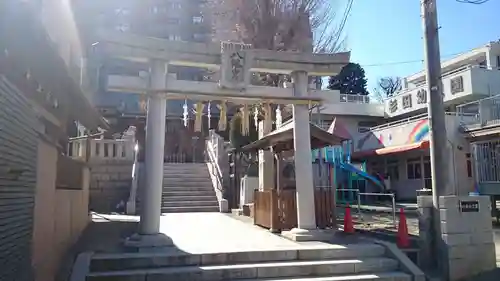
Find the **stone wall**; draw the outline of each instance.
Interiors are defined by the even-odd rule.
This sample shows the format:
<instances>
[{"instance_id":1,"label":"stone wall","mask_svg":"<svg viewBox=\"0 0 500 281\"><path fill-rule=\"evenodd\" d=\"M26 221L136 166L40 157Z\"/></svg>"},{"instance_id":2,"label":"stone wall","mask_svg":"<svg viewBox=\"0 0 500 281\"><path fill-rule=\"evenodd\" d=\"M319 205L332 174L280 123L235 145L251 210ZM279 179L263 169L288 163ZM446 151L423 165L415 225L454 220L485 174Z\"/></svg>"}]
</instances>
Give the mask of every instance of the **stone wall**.
<instances>
[{"instance_id":1,"label":"stone wall","mask_svg":"<svg viewBox=\"0 0 500 281\"><path fill-rule=\"evenodd\" d=\"M133 161L116 160L99 160L90 164L91 179L90 186L90 197L89 206L90 210L97 212L109 213L110 212L125 211L117 208L117 206L123 199L123 203L127 202L132 182L132 171Z\"/></svg>"},{"instance_id":2,"label":"stone wall","mask_svg":"<svg viewBox=\"0 0 500 281\"><path fill-rule=\"evenodd\" d=\"M471 277L482 272L488 271L496 268L496 259L491 218L489 197L485 196L441 196L439 202L441 237L440 246L441 260L444 268L448 275L448 280L453 281ZM418 199L420 222L420 235L422 250L420 259L429 261L432 260L431 245L428 244L432 220L430 219L432 212L432 196L419 196ZM429 266L428 264L422 267Z\"/></svg>"}]
</instances>

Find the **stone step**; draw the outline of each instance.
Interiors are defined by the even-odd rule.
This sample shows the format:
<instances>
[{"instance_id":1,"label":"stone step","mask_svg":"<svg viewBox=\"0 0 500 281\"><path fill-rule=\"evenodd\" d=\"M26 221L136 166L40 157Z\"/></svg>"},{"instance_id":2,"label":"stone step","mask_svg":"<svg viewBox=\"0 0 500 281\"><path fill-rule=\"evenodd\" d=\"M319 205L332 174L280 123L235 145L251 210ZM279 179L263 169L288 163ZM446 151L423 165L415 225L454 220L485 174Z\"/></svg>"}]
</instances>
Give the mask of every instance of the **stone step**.
<instances>
[{"instance_id":1,"label":"stone step","mask_svg":"<svg viewBox=\"0 0 500 281\"><path fill-rule=\"evenodd\" d=\"M196 166L164 166L163 170L166 171L183 170L207 170L208 168L208 167L205 163L204 165Z\"/></svg>"},{"instance_id":2,"label":"stone step","mask_svg":"<svg viewBox=\"0 0 500 281\"><path fill-rule=\"evenodd\" d=\"M184 197L205 196L215 196L215 193L213 189L193 190L189 190L183 189L179 190L163 189L162 196L167 197Z\"/></svg>"},{"instance_id":3,"label":"stone step","mask_svg":"<svg viewBox=\"0 0 500 281\"><path fill-rule=\"evenodd\" d=\"M205 162L197 162L195 163L164 163L163 167L206 167L207 165L207 163Z\"/></svg>"},{"instance_id":4,"label":"stone step","mask_svg":"<svg viewBox=\"0 0 500 281\"><path fill-rule=\"evenodd\" d=\"M197 280L210 281L264 278L313 276L349 275L351 274L388 272L396 270L398 266L398 262L393 259L381 257L373 258L341 260L287 261L240 264L193 266L167 267L163 268L113 271L90 273L85 280L92 281L110 280L109 278L122 278L126 276L128 278L155 278L167 280Z\"/></svg>"},{"instance_id":5,"label":"stone step","mask_svg":"<svg viewBox=\"0 0 500 281\"><path fill-rule=\"evenodd\" d=\"M196 186L164 186L162 190L164 191L162 192L187 191L210 191L214 192L214 190L212 186L204 185L198 185Z\"/></svg>"},{"instance_id":6,"label":"stone step","mask_svg":"<svg viewBox=\"0 0 500 281\"><path fill-rule=\"evenodd\" d=\"M335 276L323 277L315 277L281 278L282 277L274 278L245 279L240 279L240 281L411 281L413 280L412 276L402 272L386 272L382 273L371 274L351 275Z\"/></svg>"},{"instance_id":7,"label":"stone step","mask_svg":"<svg viewBox=\"0 0 500 281\"><path fill-rule=\"evenodd\" d=\"M200 182L205 181L211 181L211 177L207 174L205 175L204 173L203 175L199 174L195 174L185 175L187 174L181 175L176 174L174 175L164 175L163 177L163 181L181 181L179 182L186 181Z\"/></svg>"},{"instance_id":8,"label":"stone step","mask_svg":"<svg viewBox=\"0 0 500 281\"><path fill-rule=\"evenodd\" d=\"M200 212L219 212L219 206L189 206L185 207L162 207L161 210L162 213L179 213Z\"/></svg>"},{"instance_id":9,"label":"stone step","mask_svg":"<svg viewBox=\"0 0 500 281\"><path fill-rule=\"evenodd\" d=\"M163 181L163 185L164 187L179 186L211 186L213 185L211 181L210 180L200 181L194 181L194 182L189 179L186 179L186 181L175 181L165 180Z\"/></svg>"},{"instance_id":10,"label":"stone step","mask_svg":"<svg viewBox=\"0 0 500 281\"><path fill-rule=\"evenodd\" d=\"M217 200L207 201L202 201L196 200L198 201L173 201L167 202L163 201L162 203L162 207L192 207L190 206L197 207L217 207L219 206Z\"/></svg>"},{"instance_id":11,"label":"stone step","mask_svg":"<svg viewBox=\"0 0 500 281\"><path fill-rule=\"evenodd\" d=\"M111 253L94 254L91 263L91 270L93 271L154 268L158 267L177 266L216 265L264 262L310 260L325 260L332 259L339 260L343 259L383 257L385 253L385 248L378 244L365 243L367 244L333 245L329 247L321 248L287 249L281 250L242 252L203 254L193 254L187 253L179 249L171 249L167 252Z\"/></svg>"},{"instance_id":12,"label":"stone step","mask_svg":"<svg viewBox=\"0 0 500 281\"><path fill-rule=\"evenodd\" d=\"M210 194L212 195L203 195L199 196L195 195L194 196L188 195L189 196L182 195L184 196L168 195L163 195L162 197L162 201L164 202L168 202L187 201L213 201L217 202L217 198L215 194Z\"/></svg>"},{"instance_id":13,"label":"stone step","mask_svg":"<svg viewBox=\"0 0 500 281\"><path fill-rule=\"evenodd\" d=\"M194 181L203 181L210 180L211 179L209 174L201 174L197 173L199 174L191 174L187 175L185 174L181 175L177 174L173 175L164 175L164 180L173 181L183 181L187 180Z\"/></svg>"},{"instance_id":14,"label":"stone step","mask_svg":"<svg viewBox=\"0 0 500 281\"><path fill-rule=\"evenodd\" d=\"M198 173L196 174L174 174L170 175L164 174L163 176L163 180L166 181L175 181L173 180L182 181L188 180L195 181L204 181L209 180L211 179L209 174L202 174Z\"/></svg>"}]
</instances>

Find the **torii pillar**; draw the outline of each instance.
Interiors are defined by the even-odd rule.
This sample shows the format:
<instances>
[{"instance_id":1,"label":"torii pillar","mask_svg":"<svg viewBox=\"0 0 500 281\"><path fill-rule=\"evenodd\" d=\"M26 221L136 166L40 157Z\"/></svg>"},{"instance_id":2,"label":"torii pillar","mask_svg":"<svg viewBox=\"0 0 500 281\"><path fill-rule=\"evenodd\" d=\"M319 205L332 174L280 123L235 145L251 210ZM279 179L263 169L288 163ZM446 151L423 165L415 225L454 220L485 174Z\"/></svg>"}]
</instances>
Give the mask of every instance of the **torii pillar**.
<instances>
[{"instance_id":1,"label":"torii pillar","mask_svg":"<svg viewBox=\"0 0 500 281\"><path fill-rule=\"evenodd\" d=\"M156 247L173 245L173 241L168 237L160 232L161 203L163 182L165 129L166 115L166 99L164 95L163 96L153 92L148 95L146 130L145 173L145 185L142 189L141 197L142 203L140 218L139 231L126 241L126 246L143 247ZM152 90L161 90L166 89L167 73L167 62L159 60L150 60L150 83L149 88Z\"/></svg>"},{"instance_id":2,"label":"torii pillar","mask_svg":"<svg viewBox=\"0 0 500 281\"><path fill-rule=\"evenodd\" d=\"M293 134L294 140L294 152L295 170L297 214L297 228L282 233L284 237L297 241L328 241L332 239L332 232L317 229L315 214L315 203L311 153L309 108L308 105L294 104L292 110L293 114L294 130ZM306 97L308 94L308 73L304 71L294 71L292 74L292 79L294 96L299 97Z\"/></svg>"}]
</instances>

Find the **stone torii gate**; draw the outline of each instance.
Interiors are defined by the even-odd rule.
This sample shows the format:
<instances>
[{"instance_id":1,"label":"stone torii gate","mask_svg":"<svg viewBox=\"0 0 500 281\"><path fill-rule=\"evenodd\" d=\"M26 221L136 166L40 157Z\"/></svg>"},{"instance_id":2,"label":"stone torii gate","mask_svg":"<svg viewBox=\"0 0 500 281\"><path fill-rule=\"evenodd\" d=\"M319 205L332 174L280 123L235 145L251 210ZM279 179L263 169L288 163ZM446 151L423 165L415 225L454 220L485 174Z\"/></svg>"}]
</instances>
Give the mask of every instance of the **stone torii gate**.
<instances>
[{"instance_id":1,"label":"stone torii gate","mask_svg":"<svg viewBox=\"0 0 500 281\"><path fill-rule=\"evenodd\" d=\"M295 166L300 175L296 180L297 212L298 228L291 231L289 237L293 239L316 239L320 233L316 229L311 153L309 118L309 106L329 102L337 92L333 91L309 90L308 76L325 76L336 75L349 61L351 53L321 54L287 52L253 49L248 45L232 43L198 43L173 41L112 32L101 32L98 50L109 56L148 64L150 68L148 77L134 76L108 76L108 90L115 91L146 94L148 100L145 163L146 184L143 188L143 200L139 231L129 242L141 246L165 245L173 242L159 233L163 171L163 157L164 145L166 106L166 99L187 99L197 101L209 101L220 100L245 105L260 103L293 104ZM178 80L167 73L169 65L188 66L220 71L220 83ZM291 75L293 88L284 88L250 85L251 72L259 72Z\"/></svg>"}]
</instances>

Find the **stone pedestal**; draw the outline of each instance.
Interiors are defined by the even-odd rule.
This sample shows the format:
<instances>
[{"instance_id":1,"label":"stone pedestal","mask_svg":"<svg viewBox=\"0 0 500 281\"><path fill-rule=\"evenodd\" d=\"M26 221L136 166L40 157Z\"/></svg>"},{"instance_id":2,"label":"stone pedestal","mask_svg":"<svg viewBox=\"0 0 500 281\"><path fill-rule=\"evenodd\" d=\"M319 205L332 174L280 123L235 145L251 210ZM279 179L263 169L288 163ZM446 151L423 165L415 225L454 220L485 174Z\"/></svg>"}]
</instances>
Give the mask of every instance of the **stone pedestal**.
<instances>
[{"instance_id":1,"label":"stone pedestal","mask_svg":"<svg viewBox=\"0 0 500 281\"><path fill-rule=\"evenodd\" d=\"M496 268L496 260L490 211L489 200L488 196L441 196L439 200L440 223L441 231L440 240L436 243L439 248L441 263L444 267L445 274L449 276L442 276L447 280L453 281L470 277L482 272L491 270ZM420 231L420 239L423 241L428 240L430 233L429 215L432 211L432 198L429 196L420 196L418 199L420 217L418 222L422 222L423 227ZM423 242L424 247L421 254L428 255L428 245Z\"/></svg>"}]
</instances>

